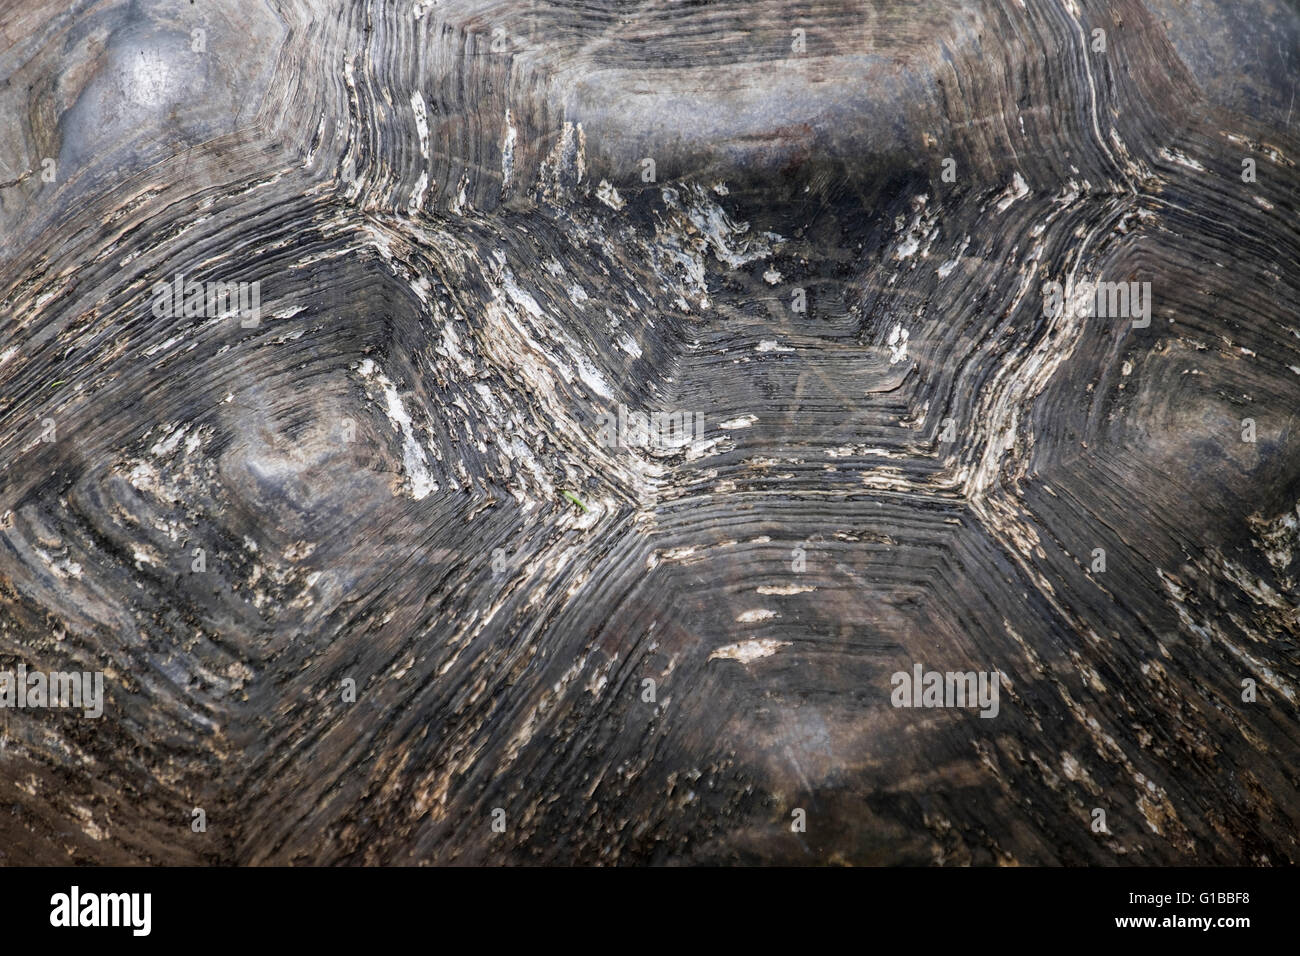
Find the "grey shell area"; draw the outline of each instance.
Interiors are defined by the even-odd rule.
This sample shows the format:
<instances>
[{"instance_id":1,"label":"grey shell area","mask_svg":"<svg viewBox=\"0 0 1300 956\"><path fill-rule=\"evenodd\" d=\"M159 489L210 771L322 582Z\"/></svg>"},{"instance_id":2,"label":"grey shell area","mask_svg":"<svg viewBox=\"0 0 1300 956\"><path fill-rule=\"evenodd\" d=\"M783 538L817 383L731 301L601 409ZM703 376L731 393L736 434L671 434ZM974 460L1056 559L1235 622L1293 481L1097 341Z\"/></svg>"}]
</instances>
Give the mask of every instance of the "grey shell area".
<instances>
[{"instance_id":1,"label":"grey shell area","mask_svg":"<svg viewBox=\"0 0 1300 956\"><path fill-rule=\"evenodd\" d=\"M1277 2L673 2L31 3L11 5L0 62L0 595L0 670L103 673L103 714L53 707L0 708L0 863L1296 863L1300 800L1295 786L1300 465L1293 420L1300 388L1296 6ZM971 675L974 702L910 687L917 674Z\"/></svg>"}]
</instances>

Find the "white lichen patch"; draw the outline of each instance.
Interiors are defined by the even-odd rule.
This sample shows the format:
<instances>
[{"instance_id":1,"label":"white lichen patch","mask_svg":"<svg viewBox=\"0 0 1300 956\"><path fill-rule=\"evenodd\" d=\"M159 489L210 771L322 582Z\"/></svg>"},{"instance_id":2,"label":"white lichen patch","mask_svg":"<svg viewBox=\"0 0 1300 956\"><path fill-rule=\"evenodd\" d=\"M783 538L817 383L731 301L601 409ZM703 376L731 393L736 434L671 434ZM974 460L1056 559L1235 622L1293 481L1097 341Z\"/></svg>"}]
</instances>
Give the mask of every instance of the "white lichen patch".
<instances>
[{"instance_id":1,"label":"white lichen patch","mask_svg":"<svg viewBox=\"0 0 1300 956\"><path fill-rule=\"evenodd\" d=\"M510 188L514 173L514 153L518 135L514 122L512 111L507 108L504 121L505 129L501 147L502 153L501 167L502 171L502 190L503 194Z\"/></svg>"},{"instance_id":2,"label":"white lichen patch","mask_svg":"<svg viewBox=\"0 0 1300 956\"><path fill-rule=\"evenodd\" d=\"M887 342L890 352L889 364L893 365L907 359L908 355L907 351L909 336L908 331L899 324L895 324L890 333Z\"/></svg>"},{"instance_id":3,"label":"white lichen patch","mask_svg":"<svg viewBox=\"0 0 1300 956\"><path fill-rule=\"evenodd\" d=\"M1202 164L1179 151L1168 147L1164 147L1159 151L1159 155L1166 160L1199 172L1204 172L1205 168Z\"/></svg>"},{"instance_id":4,"label":"white lichen patch","mask_svg":"<svg viewBox=\"0 0 1300 956\"><path fill-rule=\"evenodd\" d=\"M709 656L708 660L733 660L745 664L773 655L782 647L790 646L791 642L765 638L749 640L723 646L714 650Z\"/></svg>"},{"instance_id":5,"label":"white lichen patch","mask_svg":"<svg viewBox=\"0 0 1300 956\"><path fill-rule=\"evenodd\" d=\"M755 424L758 420L756 416L748 414L720 422L718 427L723 429L734 430L748 428Z\"/></svg>"},{"instance_id":6,"label":"white lichen patch","mask_svg":"<svg viewBox=\"0 0 1300 956\"><path fill-rule=\"evenodd\" d=\"M816 586L808 585L766 585L757 587L756 592L761 595L786 596L812 592L816 590Z\"/></svg>"},{"instance_id":7,"label":"white lichen patch","mask_svg":"<svg viewBox=\"0 0 1300 956\"><path fill-rule=\"evenodd\" d=\"M383 397L382 409L402 438L402 454L403 466L411 495L418 501L439 488L430 471L426 452L416 438L414 425L395 386L370 358L366 358L360 363L359 370L363 378L379 388Z\"/></svg>"},{"instance_id":8,"label":"white lichen patch","mask_svg":"<svg viewBox=\"0 0 1300 956\"><path fill-rule=\"evenodd\" d=\"M427 123L427 108L423 97L420 91L416 90L411 94L410 103L414 116L414 120L419 140L422 157L427 160L429 156L429 131Z\"/></svg>"},{"instance_id":9,"label":"white lichen patch","mask_svg":"<svg viewBox=\"0 0 1300 956\"><path fill-rule=\"evenodd\" d=\"M1003 193L997 203L998 212L1003 212L1015 202L1029 194L1029 190L1025 181L1019 173L1014 172L1012 183Z\"/></svg>"},{"instance_id":10,"label":"white lichen patch","mask_svg":"<svg viewBox=\"0 0 1300 956\"><path fill-rule=\"evenodd\" d=\"M615 187L606 180L602 179L597 188L596 193L596 198L610 208L616 211L622 210L626 206L626 202L621 196Z\"/></svg>"}]
</instances>

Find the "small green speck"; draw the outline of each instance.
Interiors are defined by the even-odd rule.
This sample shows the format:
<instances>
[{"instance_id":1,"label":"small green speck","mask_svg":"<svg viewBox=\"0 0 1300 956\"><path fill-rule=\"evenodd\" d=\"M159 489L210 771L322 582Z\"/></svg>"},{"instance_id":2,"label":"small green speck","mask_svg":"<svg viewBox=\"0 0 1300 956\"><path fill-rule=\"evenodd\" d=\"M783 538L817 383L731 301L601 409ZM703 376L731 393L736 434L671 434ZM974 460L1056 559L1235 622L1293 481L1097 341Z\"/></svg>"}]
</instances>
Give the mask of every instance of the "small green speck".
<instances>
[{"instance_id":1,"label":"small green speck","mask_svg":"<svg viewBox=\"0 0 1300 956\"><path fill-rule=\"evenodd\" d=\"M47 387L56 387L67 383L67 380L60 380L49 383Z\"/></svg>"},{"instance_id":2,"label":"small green speck","mask_svg":"<svg viewBox=\"0 0 1300 956\"><path fill-rule=\"evenodd\" d=\"M562 493L566 498L581 509L585 513L589 512L588 508L576 495L569 491L563 489Z\"/></svg>"}]
</instances>

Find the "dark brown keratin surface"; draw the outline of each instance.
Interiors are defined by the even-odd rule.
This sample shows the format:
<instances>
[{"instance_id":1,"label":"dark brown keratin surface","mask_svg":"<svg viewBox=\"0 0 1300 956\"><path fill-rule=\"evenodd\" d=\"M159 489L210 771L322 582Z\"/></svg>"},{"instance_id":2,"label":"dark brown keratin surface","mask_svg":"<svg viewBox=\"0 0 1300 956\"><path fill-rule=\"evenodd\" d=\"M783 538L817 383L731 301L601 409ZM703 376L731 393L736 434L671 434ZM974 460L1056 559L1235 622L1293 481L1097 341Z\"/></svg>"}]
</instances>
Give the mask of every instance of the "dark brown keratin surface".
<instances>
[{"instance_id":1,"label":"dark brown keratin surface","mask_svg":"<svg viewBox=\"0 0 1300 956\"><path fill-rule=\"evenodd\" d=\"M671 2L18 2L0 0L0 667L105 672L105 714L0 709L0 863L312 863L1279 864L1300 862L1300 446L1298 9L1278 0ZM892 673L1000 670L1000 712L892 707ZM154 287L180 275L195 282L260 282L260 320L157 314ZM703 415L704 437L683 448L605 447L599 416L618 408ZM1150 282L1150 324L1081 313L1080 282ZM1044 313L1044 282L1070 292L1060 314Z\"/></svg>"}]
</instances>

